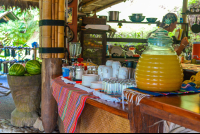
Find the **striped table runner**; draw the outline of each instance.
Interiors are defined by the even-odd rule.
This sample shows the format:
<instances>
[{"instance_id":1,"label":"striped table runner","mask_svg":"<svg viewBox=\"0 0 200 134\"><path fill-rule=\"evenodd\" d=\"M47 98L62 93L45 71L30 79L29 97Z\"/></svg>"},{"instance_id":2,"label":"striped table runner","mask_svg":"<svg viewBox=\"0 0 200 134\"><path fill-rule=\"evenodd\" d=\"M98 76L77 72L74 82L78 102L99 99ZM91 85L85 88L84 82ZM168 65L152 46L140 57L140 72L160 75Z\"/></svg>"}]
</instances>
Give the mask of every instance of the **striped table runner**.
<instances>
[{"instance_id":1,"label":"striped table runner","mask_svg":"<svg viewBox=\"0 0 200 134\"><path fill-rule=\"evenodd\" d=\"M78 120L84 108L85 104L87 98L96 98L95 96L88 93L87 92L80 89L74 87L74 85L70 84L66 84L62 79L61 81L61 77L59 77L53 80L52 79L52 83L53 95L57 102L58 106L58 111L59 115L63 122L66 134L67 133L74 133L77 125Z\"/></svg>"}]
</instances>

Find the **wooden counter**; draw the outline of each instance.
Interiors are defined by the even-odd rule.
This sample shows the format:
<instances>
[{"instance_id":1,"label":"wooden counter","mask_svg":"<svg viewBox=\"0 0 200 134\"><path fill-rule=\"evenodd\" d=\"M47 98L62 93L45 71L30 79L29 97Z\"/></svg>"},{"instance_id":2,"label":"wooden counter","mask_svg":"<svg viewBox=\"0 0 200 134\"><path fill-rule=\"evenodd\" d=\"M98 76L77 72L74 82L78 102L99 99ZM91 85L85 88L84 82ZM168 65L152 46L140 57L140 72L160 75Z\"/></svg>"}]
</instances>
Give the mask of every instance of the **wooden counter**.
<instances>
[{"instance_id":1,"label":"wooden counter","mask_svg":"<svg viewBox=\"0 0 200 134\"><path fill-rule=\"evenodd\" d=\"M153 120L156 117L159 122L159 119L166 120L185 127L196 131L200 132L200 126L199 128L200 118L200 94L196 94L192 95L182 95L178 96L162 97L153 97L145 98L140 102L140 106L136 107L133 103L129 103L129 114L132 115L133 120L132 121L132 132L139 132L137 133L145 132L149 132L144 130L146 130L147 123L148 125L153 125L153 122L152 124L148 124L148 121L144 122L144 120L148 120L149 119ZM134 125L137 120L137 123L142 125L136 126L138 125ZM149 115L149 117L148 117L144 115ZM134 116L138 115L137 116L137 117Z\"/></svg>"},{"instance_id":2,"label":"wooden counter","mask_svg":"<svg viewBox=\"0 0 200 134\"><path fill-rule=\"evenodd\" d=\"M141 106L136 106L135 103L130 103L126 105L124 111L122 108L122 104L109 102L99 99L88 99L86 100L86 104L87 108L91 108L94 107L102 110L102 114L104 114L103 110L109 113L108 117L113 115L118 117L128 120L130 124L128 127L130 127L130 132L135 133L155 133L159 132L163 132L163 124L161 123L157 125L151 126L155 123L162 120L166 120L185 127L196 131L200 132L200 126L199 128L200 120L200 94L194 94L192 95L169 96L165 97L148 97L141 100L140 105ZM188 78L192 75L196 74L198 72L187 69L184 68L185 77L186 76L188 76ZM78 133L81 132L81 121L79 121L76 132ZM63 132L62 128L62 123L63 122L59 123L61 133L62 132ZM85 119L81 117L80 117L83 121ZM102 132L106 131L102 129ZM87 112L89 111L91 110L87 110ZM87 113L85 112L83 111L83 113ZM105 122L105 124L107 123L109 122ZM110 122L111 124L114 122ZM95 129L90 128L93 130Z\"/></svg>"}]
</instances>

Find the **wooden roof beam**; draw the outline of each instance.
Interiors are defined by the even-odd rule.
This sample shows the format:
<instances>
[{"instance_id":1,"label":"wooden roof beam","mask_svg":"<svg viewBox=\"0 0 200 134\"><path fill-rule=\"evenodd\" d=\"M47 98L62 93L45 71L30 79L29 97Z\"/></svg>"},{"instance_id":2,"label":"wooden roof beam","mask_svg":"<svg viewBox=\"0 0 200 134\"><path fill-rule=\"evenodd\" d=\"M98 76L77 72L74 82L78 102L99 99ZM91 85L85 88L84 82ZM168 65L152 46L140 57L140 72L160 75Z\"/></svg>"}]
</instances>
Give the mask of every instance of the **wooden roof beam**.
<instances>
[{"instance_id":1,"label":"wooden roof beam","mask_svg":"<svg viewBox=\"0 0 200 134\"><path fill-rule=\"evenodd\" d=\"M92 0L92 1L85 3L84 3L82 7L86 7L90 5L95 4L95 3L101 1L99 0Z\"/></svg>"},{"instance_id":2,"label":"wooden roof beam","mask_svg":"<svg viewBox=\"0 0 200 134\"><path fill-rule=\"evenodd\" d=\"M124 0L119 0L117 1L116 1L107 5L103 7L97 8L96 12L98 12L112 6L122 2L124 2Z\"/></svg>"}]
</instances>

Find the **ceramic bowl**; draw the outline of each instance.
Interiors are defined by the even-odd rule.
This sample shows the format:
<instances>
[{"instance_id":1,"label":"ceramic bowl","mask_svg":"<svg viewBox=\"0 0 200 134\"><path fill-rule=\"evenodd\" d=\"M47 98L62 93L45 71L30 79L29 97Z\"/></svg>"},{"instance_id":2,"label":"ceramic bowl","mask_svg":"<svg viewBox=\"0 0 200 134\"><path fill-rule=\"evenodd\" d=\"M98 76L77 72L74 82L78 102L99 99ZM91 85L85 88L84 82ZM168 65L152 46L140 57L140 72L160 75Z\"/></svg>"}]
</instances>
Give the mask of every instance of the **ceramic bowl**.
<instances>
[{"instance_id":1,"label":"ceramic bowl","mask_svg":"<svg viewBox=\"0 0 200 134\"><path fill-rule=\"evenodd\" d=\"M156 22L157 18L147 18L145 19L149 22Z\"/></svg>"},{"instance_id":2,"label":"ceramic bowl","mask_svg":"<svg viewBox=\"0 0 200 134\"><path fill-rule=\"evenodd\" d=\"M82 75L82 85L85 86L90 87L92 82L97 81L98 81L98 75L92 74L84 74L86 75Z\"/></svg>"},{"instance_id":3,"label":"ceramic bowl","mask_svg":"<svg viewBox=\"0 0 200 134\"><path fill-rule=\"evenodd\" d=\"M135 17L137 16L129 16L129 19L133 22L142 22L145 18L145 16Z\"/></svg>"}]
</instances>

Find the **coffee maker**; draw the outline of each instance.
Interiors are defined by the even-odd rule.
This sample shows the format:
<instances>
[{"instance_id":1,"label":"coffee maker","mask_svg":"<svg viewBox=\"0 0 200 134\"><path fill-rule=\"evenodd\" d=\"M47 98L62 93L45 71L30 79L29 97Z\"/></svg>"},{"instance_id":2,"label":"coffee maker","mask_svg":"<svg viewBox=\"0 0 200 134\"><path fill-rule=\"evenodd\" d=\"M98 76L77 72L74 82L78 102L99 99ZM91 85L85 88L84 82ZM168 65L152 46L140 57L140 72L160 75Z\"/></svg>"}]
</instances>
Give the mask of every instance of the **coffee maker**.
<instances>
[{"instance_id":1,"label":"coffee maker","mask_svg":"<svg viewBox=\"0 0 200 134\"><path fill-rule=\"evenodd\" d=\"M73 65L73 63L77 62L77 59L80 54L81 54L82 48L80 43L76 42L70 42L69 45L69 51L70 55L71 65Z\"/></svg>"}]
</instances>

